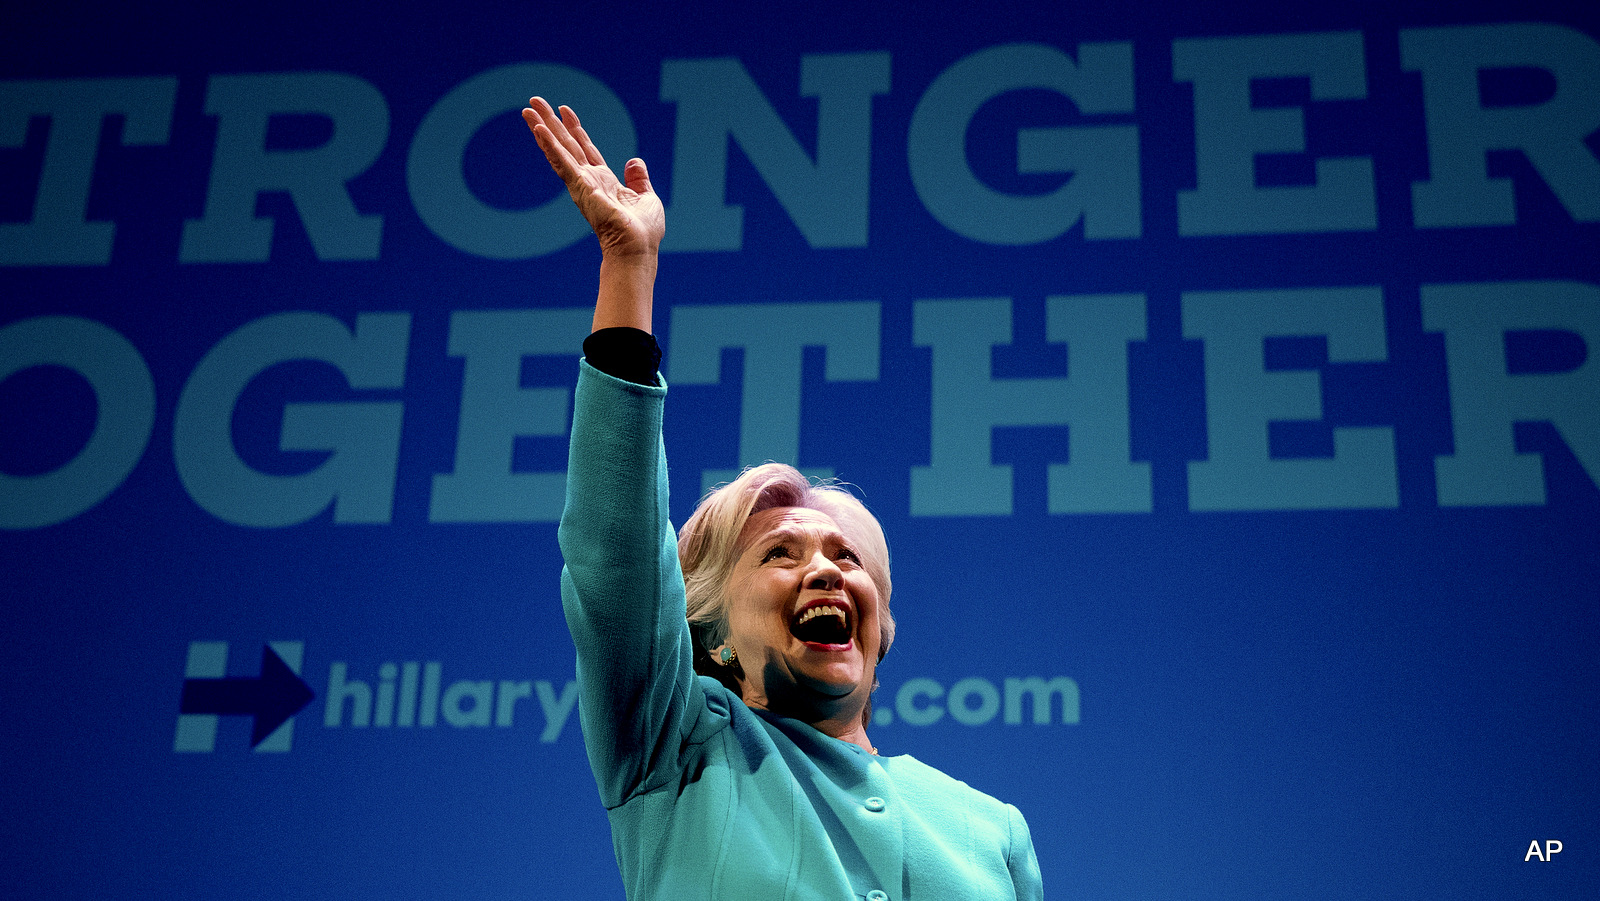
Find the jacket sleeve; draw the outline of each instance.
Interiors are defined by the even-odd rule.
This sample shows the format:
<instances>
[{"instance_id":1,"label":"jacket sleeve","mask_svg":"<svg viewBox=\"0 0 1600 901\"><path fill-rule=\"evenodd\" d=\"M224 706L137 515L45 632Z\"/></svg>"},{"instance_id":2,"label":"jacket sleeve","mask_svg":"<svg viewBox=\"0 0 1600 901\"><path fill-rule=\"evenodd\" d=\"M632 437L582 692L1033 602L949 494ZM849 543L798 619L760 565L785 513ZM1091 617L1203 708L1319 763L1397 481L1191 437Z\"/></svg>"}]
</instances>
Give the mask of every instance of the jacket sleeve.
<instances>
[{"instance_id":1,"label":"jacket sleeve","mask_svg":"<svg viewBox=\"0 0 1600 901\"><path fill-rule=\"evenodd\" d=\"M1007 865L1012 877L1015 896L1019 901L1042 901L1043 893L1041 873L1029 828L1021 812L1015 807L1008 804L1006 809L1010 823L1011 841L1007 856Z\"/></svg>"},{"instance_id":2,"label":"jacket sleeve","mask_svg":"<svg viewBox=\"0 0 1600 901\"><path fill-rule=\"evenodd\" d=\"M705 709L704 691L693 671L691 639L685 617L684 587L668 512L668 485L660 425L666 389L617 379L581 362L576 392L565 505L558 536L564 562L561 588L564 612L577 653L580 716L586 747L604 805L609 809L674 778L684 749Z\"/></svg>"}]
</instances>

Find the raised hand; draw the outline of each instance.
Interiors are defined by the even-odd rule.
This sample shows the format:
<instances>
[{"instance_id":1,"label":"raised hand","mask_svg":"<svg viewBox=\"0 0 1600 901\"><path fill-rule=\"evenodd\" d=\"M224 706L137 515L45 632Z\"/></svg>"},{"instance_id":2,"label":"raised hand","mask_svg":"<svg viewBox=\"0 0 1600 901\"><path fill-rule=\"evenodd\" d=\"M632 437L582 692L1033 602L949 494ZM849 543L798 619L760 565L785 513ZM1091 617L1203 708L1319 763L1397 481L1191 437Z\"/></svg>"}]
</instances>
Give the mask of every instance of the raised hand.
<instances>
[{"instance_id":1,"label":"raised hand","mask_svg":"<svg viewBox=\"0 0 1600 901\"><path fill-rule=\"evenodd\" d=\"M535 96L521 113L554 171L562 179L576 205L597 236L606 259L614 261L638 255L654 257L665 231L664 207L652 188L645 163L637 158L627 161L620 181L582 127L576 112L563 105L558 114L545 99Z\"/></svg>"}]
</instances>

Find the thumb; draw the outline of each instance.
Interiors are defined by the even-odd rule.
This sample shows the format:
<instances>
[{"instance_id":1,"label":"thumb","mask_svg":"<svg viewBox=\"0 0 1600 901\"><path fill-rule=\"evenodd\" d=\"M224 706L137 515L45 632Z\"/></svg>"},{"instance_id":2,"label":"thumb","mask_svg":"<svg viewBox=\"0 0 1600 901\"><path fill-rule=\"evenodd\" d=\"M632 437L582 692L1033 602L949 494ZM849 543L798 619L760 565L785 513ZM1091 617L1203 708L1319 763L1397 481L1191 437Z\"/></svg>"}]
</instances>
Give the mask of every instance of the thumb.
<instances>
[{"instance_id":1,"label":"thumb","mask_svg":"<svg viewBox=\"0 0 1600 901\"><path fill-rule=\"evenodd\" d=\"M634 158L628 161L624 168L624 182L628 188L640 194L652 193L653 189L651 185L646 164L642 159Z\"/></svg>"}]
</instances>

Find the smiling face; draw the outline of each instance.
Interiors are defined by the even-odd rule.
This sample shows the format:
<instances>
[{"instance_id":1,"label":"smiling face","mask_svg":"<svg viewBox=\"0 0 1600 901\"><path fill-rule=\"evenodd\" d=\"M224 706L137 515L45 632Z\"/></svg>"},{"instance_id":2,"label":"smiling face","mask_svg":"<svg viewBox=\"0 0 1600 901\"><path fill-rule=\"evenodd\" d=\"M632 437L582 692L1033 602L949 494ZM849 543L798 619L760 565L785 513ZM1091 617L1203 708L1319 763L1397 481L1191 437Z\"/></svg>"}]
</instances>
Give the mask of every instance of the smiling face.
<instances>
[{"instance_id":1,"label":"smiling face","mask_svg":"<svg viewBox=\"0 0 1600 901\"><path fill-rule=\"evenodd\" d=\"M727 645L736 651L743 676L738 680L742 696L749 705L806 721L859 719L870 698L881 641L878 591L856 548L832 517L817 510L801 507L776 507L754 513L745 523L737 543L737 557L724 589L727 600Z\"/></svg>"}]
</instances>

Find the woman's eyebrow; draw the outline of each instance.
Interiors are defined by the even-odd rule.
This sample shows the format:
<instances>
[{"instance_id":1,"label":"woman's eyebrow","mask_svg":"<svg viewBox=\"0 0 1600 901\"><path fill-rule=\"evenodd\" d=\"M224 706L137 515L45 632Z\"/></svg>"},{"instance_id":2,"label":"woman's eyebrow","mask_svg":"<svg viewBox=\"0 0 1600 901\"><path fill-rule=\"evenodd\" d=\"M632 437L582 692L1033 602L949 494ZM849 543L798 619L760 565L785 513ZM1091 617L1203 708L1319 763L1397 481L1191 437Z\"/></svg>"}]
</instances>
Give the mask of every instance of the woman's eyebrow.
<instances>
[{"instance_id":1,"label":"woman's eyebrow","mask_svg":"<svg viewBox=\"0 0 1600 901\"><path fill-rule=\"evenodd\" d=\"M783 526L774 529L762 536L761 543L766 544L780 543L788 541L802 540L807 537L806 530L793 526Z\"/></svg>"}]
</instances>

